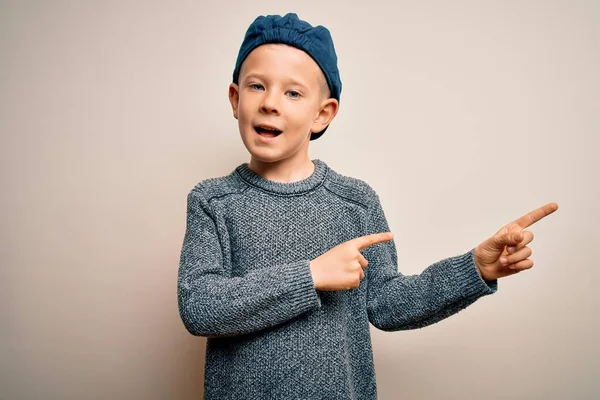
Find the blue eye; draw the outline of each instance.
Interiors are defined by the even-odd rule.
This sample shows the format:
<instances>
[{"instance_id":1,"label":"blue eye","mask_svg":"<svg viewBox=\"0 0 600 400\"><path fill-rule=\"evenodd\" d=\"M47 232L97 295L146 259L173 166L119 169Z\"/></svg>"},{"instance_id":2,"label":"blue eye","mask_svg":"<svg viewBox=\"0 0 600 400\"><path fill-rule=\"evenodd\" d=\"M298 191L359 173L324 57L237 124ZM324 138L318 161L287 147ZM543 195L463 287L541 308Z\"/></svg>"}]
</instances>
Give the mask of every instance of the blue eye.
<instances>
[{"instance_id":1,"label":"blue eye","mask_svg":"<svg viewBox=\"0 0 600 400\"><path fill-rule=\"evenodd\" d=\"M257 87L262 88L262 85L258 84L251 84L250 86L251 88L255 88Z\"/></svg>"},{"instance_id":2,"label":"blue eye","mask_svg":"<svg viewBox=\"0 0 600 400\"><path fill-rule=\"evenodd\" d=\"M291 97L295 99L300 97L301 96L299 92L294 91L291 91L287 93L293 93L297 94L297 96L293 96Z\"/></svg>"}]
</instances>

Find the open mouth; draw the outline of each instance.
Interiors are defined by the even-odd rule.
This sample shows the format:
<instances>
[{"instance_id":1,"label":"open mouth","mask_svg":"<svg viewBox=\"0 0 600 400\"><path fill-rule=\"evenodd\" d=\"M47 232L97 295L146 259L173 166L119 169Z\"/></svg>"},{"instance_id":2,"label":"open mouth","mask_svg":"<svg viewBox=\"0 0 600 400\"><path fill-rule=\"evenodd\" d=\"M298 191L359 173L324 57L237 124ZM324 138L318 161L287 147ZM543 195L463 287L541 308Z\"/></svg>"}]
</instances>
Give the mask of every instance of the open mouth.
<instances>
[{"instance_id":1,"label":"open mouth","mask_svg":"<svg viewBox=\"0 0 600 400\"><path fill-rule=\"evenodd\" d=\"M255 126L254 128L257 133L262 136L269 137L275 137L281 134L283 132L280 130L278 130L274 128L262 126Z\"/></svg>"}]
</instances>

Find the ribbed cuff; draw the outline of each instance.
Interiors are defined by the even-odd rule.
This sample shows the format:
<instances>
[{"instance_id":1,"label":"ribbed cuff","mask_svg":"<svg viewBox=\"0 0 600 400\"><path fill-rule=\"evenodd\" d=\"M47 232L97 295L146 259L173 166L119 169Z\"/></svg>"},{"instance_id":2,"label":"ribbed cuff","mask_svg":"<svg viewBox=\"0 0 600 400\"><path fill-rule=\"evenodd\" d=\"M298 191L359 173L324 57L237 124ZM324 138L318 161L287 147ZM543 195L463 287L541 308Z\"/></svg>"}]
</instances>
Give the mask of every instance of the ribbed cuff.
<instances>
[{"instance_id":1,"label":"ribbed cuff","mask_svg":"<svg viewBox=\"0 0 600 400\"><path fill-rule=\"evenodd\" d=\"M475 247L468 252L458 256L448 258L448 264L454 277L454 281L458 287L457 289L467 297L477 297L492 294L496 292L498 287L498 283L497 279L490 281L484 280L479 273L474 258L474 253Z\"/></svg>"},{"instance_id":2,"label":"ribbed cuff","mask_svg":"<svg viewBox=\"0 0 600 400\"><path fill-rule=\"evenodd\" d=\"M296 307L300 310L308 311L312 309L321 307L321 299L316 290L310 269L310 260L300 260L286 265L285 271L286 275L282 279L289 283L289 292L287 293L294 307Z\"/></svg>"}]
</instances>

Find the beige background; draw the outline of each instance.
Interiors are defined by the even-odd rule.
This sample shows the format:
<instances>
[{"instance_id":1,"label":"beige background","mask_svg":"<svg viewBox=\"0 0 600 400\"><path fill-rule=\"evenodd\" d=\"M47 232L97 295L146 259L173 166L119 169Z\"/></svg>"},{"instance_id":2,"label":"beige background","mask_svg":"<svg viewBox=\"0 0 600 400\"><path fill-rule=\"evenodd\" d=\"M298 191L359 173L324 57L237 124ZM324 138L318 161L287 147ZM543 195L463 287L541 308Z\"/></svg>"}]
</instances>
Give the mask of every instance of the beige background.
<instances>
[{"instance_id":1,"label":"beige background","mask_svg":"<svg viewBox=\"0 0 600 400\"><path fill-rule=\"evenodd\" d=\"M557 201L559 212L531 227L534 269L499 281L499 291L447 320L421 330L386 333L371 327L380 399L588 399L600 396L598 286L599 230L598 226L600 95L600 3L593 1L439 1L435 2L261 1L246 2L20 1L0 2L1 255L0 399L201 399L205 340L188 334L177 313L176 276L184 231L187 192L201 179L227 174L250 157L241 141L227 99L227 88L244 31L257 15L296 12L301 18L330 28L337 48L343 87L340 112L323 138L311 143L310 157L323 159L338 172L366 180L378 191L397 244L401 273L418 273L434 261L469 250L508 222L547 202Z\"/></svg>"}]
</instances>

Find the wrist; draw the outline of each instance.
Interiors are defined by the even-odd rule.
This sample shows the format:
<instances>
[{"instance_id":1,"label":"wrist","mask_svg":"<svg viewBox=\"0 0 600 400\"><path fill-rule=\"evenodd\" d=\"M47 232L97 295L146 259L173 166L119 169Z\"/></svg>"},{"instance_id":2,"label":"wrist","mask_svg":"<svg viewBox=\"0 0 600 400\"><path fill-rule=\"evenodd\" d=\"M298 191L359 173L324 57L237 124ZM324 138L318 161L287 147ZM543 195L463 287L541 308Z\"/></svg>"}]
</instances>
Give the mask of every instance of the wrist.
<instances>
[{"instance_id":1,"label":"wrist","mask_svg":"<svg viewBox=\"0 0 600 400\"><path fill-rule=\"evenodd\" d=\"M310 273L315 289L319 289L317 281L317 278L315 270L312 259L309 263L309 267Z\"/></svg>"},{"instance_id":2,"label":"wrist","mask_svg":"<svg viewBox=\"0 0 600 400\"><path fill-rule=\"evenodd\" d=\"M477 262L477 248L474 249L473 258L475 268L480 277L485 280L483 273L478 263Z\"/></svg>"}]
</instances>

